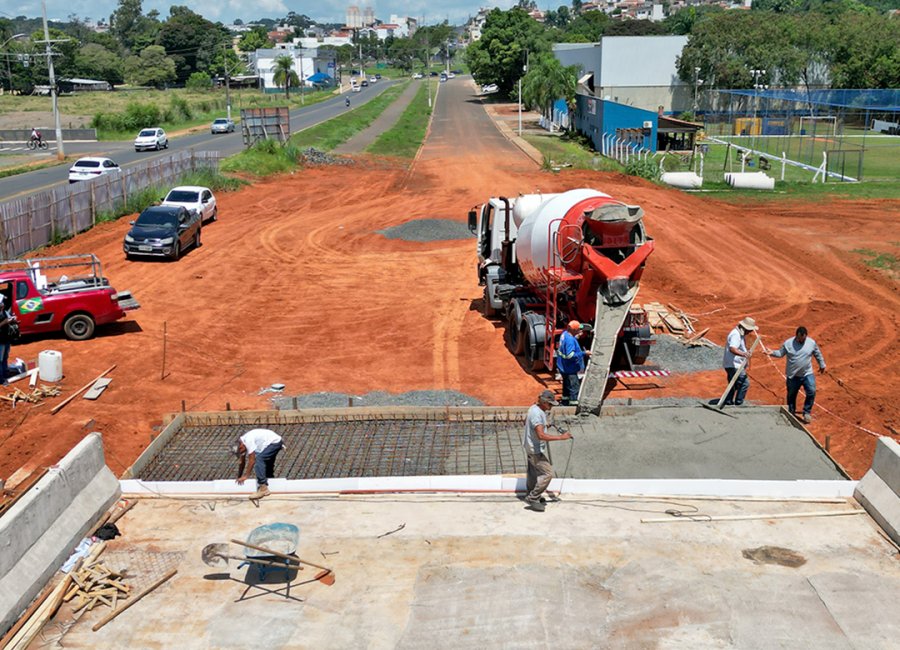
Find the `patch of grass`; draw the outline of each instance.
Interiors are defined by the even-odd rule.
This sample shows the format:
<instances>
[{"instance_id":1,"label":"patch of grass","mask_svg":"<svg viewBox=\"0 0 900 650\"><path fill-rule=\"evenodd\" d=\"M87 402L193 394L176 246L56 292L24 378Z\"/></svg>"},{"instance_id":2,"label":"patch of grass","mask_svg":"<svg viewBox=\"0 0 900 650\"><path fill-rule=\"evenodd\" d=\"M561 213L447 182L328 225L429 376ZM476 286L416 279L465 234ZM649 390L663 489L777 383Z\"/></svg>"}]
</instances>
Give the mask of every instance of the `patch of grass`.
<instances>
[{"instance_id":1,"label":"patch of grass","mask_svg":"<svg viewBox=\"0 0 900 650\"><path fill-rule=\"evenodd\" d=\"M179 183L181 185L190 185L207 187L215 192L228 191L235 191L248 184L245 180L219 173L210 169L204 169L192 172L184 176Z\"/></svg>"},{"instance_id":2,"label":"patch of grass","mask_svg":"<svg viewBox=\"0 0 900 650\"><path fill-rule=\"evenodd\" d=\"M622 171L622 166L615 161L602 156L592 149L581 136L565 134L561 136L546 134L523 133L523 138L538 149L545 161L544 167L551 170L566 167L604 171Z\"/></svg>"},{"instance_id":3,"label":"patch of grass","mask_svg":"<svg viewBox=\"0 0 900 650\"><path fill-rule=\"evenodd\" d=\"M823 202L831 200L849 200L900 199L900 181L862 182L857 183L841 182L830 182L825 184L793 181L776 181L774 191L742 190L735 190L722 181L714 181L704 177L703 191L696 194L701 197L707 197L733 204L755 203L789 198L809 202Z\"/></svg>"},{"instance_id":4,"label":"patch of grass","mask_svg":"<svg viewBox=\"0 0 900 650\"><path fill-rule=\"evenodd\" d=\"M371 153L402 158L414 158L419 149L425 136L432 109L428 105L428 96L425 84L420 84L415 96L393 127L381 134L367 150Z\"/></svg>"},{"instance_id":5,"label":"patch of grass","mask_svg":"<svg viewBox=\"0 0 900 650\"><path fill-rule=\"evenodd\" d=\"M900 264L898 264L898 259L895 255L888 253L882 253L869 249L854 249L853 252L864 257L863 263L867 266L874 268L893 272L894 271L900 270Z\"/></svg>"},{"instance_id":6,"label":"patch of grass","mask_svg":"<svg viewBox=\"0 0 900 650\"><path fill-rule=\"evenodd\" d=\"M368 127L402 92L407 85L403 83L389 88L381 94L360 107L350 110L339 116L295 134L290 138L290 143L301 148L313 147L320 150L328 151L349 140L352 136Z\"/></svg>"},{"instance_id":7,"label":"patch of grass","mask_svg":"<svg viewBox=\"0 0 900 650\"><path fill-rule=\"evenodd\" d=\"M295 143L289 142L283 145L274 140L264 140L257 143L252 147L234 156L228 158L220 164L220 169L225 172L242 173L259 177L292 171L300 167L300 149Z\"/></svg>"},{"instance_id":8,"label":"patch of grass","mask_svg":"<svg viewBox=\"0 0 900 650\"><path fill-rule=\"evenodd\" d=\"M37 164L31 164L5 168L0 169L0 178L3 178L25 173L70 163L70 159L68 158L64 161L53 160Z\"/></svg>"}]
</instances>

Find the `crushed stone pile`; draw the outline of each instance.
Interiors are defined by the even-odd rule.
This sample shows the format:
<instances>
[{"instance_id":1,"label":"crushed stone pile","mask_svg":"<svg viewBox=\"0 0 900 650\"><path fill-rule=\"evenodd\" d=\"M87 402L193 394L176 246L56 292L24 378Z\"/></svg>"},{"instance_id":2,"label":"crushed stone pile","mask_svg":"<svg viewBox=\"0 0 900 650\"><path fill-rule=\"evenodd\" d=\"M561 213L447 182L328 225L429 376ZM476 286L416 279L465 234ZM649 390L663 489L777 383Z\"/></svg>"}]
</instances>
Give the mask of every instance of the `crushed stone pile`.
<instances>
[{"instance_id":1,"label":"crushed stone pile","mask_svg":"<svg viewBox=\"0 0 900 650\"><path fill-rule=\"evenodd\" d=\"M362 395L331 392L321 392L273 398L272 402L277 410L288 410L296 408L341 408L348 407L352 397L354 407L371 406L418 406L431 407L454 406L484 406L483 402L471 396L453 390L419 390L396 394L380 391L375 391Z\"/></svg>"},{"instance_id":2,"label":"crushed stone pile","mask_svg":"<svg viewBox=\"0 0 900 650\"><path fill-rule=\"evenodd\" d=\"M681 343L673 337L668 335L658 335L654 337L656 341L651 348L648 364L657 365L674 373L686 373L722 369L723 350L720 346L710 347L702 346L690 347Z\"/></svg>"},{"instance_id":3,"label":"crushed stone pile","mask_svg":"<svg viewBox=\"0 0 900 650\"><path fill-rule=\"evenodd\" d=\"M397 226L376 231L389 239L399 239L407 241L420 242L469 239L473 237L472 233L469 231L466 223L442 219L416 219Z\"/></svg>"},{"instance_id":4,"label":"crushed stone pile","mask_svg":"<svg viewBox=\"0 0 900 650\"><path fill-rule=\"evenodd\" d=\"M323 151L317 149L313 147L309 147L302 151L302 157L305 164L314 165L353 165L353 160L349 158L334 156Z\"/></svg>"}]
</instances>

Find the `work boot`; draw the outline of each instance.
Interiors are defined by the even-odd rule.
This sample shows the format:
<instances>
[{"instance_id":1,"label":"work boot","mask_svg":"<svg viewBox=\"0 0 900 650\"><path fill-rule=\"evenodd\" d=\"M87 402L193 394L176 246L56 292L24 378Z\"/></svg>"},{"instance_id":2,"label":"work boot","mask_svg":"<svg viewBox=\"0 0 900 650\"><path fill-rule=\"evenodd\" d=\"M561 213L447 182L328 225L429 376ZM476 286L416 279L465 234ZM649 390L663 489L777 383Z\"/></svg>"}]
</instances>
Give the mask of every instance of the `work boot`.
<instances>
[{"instance_id":1,"label":"work boot","mask_svg":"<svg viewBox=\"0 0 900 650\"><path fill-rule=\"evenodd\" d=\"M812 418L810 413L804 413L802 418L804 422L808 424L812 422Z\"/></svg>"},{"instance_id":2,"label":"work boot","mask_svg":"<svg viewBox=\"0 0 900 650\"><path fill-rule=\"evenodd\" d=\"M269 495L270 491L267 485L260 485L255 493L249 497L252 500L257 500Z\"/></svg>"},{"instance_id":3,"label":"work boot","mask_svg":"<svg viewBox=\"0 0 900 650\"><path fill-rule=\"evenodd\" d=\"M526 502L533 511L538 512L545 512L545 504L539 500L535 500L530 498L526 498Z\"/></svg>"}]
</instances>

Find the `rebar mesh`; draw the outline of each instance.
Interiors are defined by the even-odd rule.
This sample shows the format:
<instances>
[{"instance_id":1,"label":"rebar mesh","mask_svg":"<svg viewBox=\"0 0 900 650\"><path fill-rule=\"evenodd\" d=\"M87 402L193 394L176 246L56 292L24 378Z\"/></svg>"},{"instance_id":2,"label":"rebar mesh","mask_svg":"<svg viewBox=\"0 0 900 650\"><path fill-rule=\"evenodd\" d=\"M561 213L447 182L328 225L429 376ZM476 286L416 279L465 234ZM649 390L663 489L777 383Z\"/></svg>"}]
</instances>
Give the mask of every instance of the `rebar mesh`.
<instances>
[{"instance_id":1,"label":"rebar mesh","mask_svg":"<svg viewBox=\"0 0 900 650\"><path fill-rule=\"evenodd\" d=\"M275 477L298 479L455 475L492 475L525 471L521 416L505 418L450 420L402 419L357 419L261 425L283 436L285 447L276 460ZM241 434L253 427L246 424L187 425L177 432L136 477L151 481L201 481L235 478L237 462L228 450Z\"/></svg>"}]
</instances>

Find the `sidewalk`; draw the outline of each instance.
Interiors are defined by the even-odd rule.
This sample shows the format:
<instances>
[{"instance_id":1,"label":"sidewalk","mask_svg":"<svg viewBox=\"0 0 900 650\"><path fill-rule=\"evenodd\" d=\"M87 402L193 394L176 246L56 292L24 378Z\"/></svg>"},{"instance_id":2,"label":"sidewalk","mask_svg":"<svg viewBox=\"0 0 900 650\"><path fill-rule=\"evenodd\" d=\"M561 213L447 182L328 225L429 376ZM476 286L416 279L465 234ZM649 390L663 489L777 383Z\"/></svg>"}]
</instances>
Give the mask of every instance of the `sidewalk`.
<instances>
[{"instance_id":1,"label":"sidewalk","mask_svg":"<svg viewBox=\"0 0 900 650\"><path fill-rule=\"evenodd\" d=\"M358 133L334 150L334 154L350 154L361 153L372 144L380 135L394 126L406 108L411 102L420 86L421 81L412 81L399 97L381 113L369 127Z\"/></svg>"}]
</instances>

